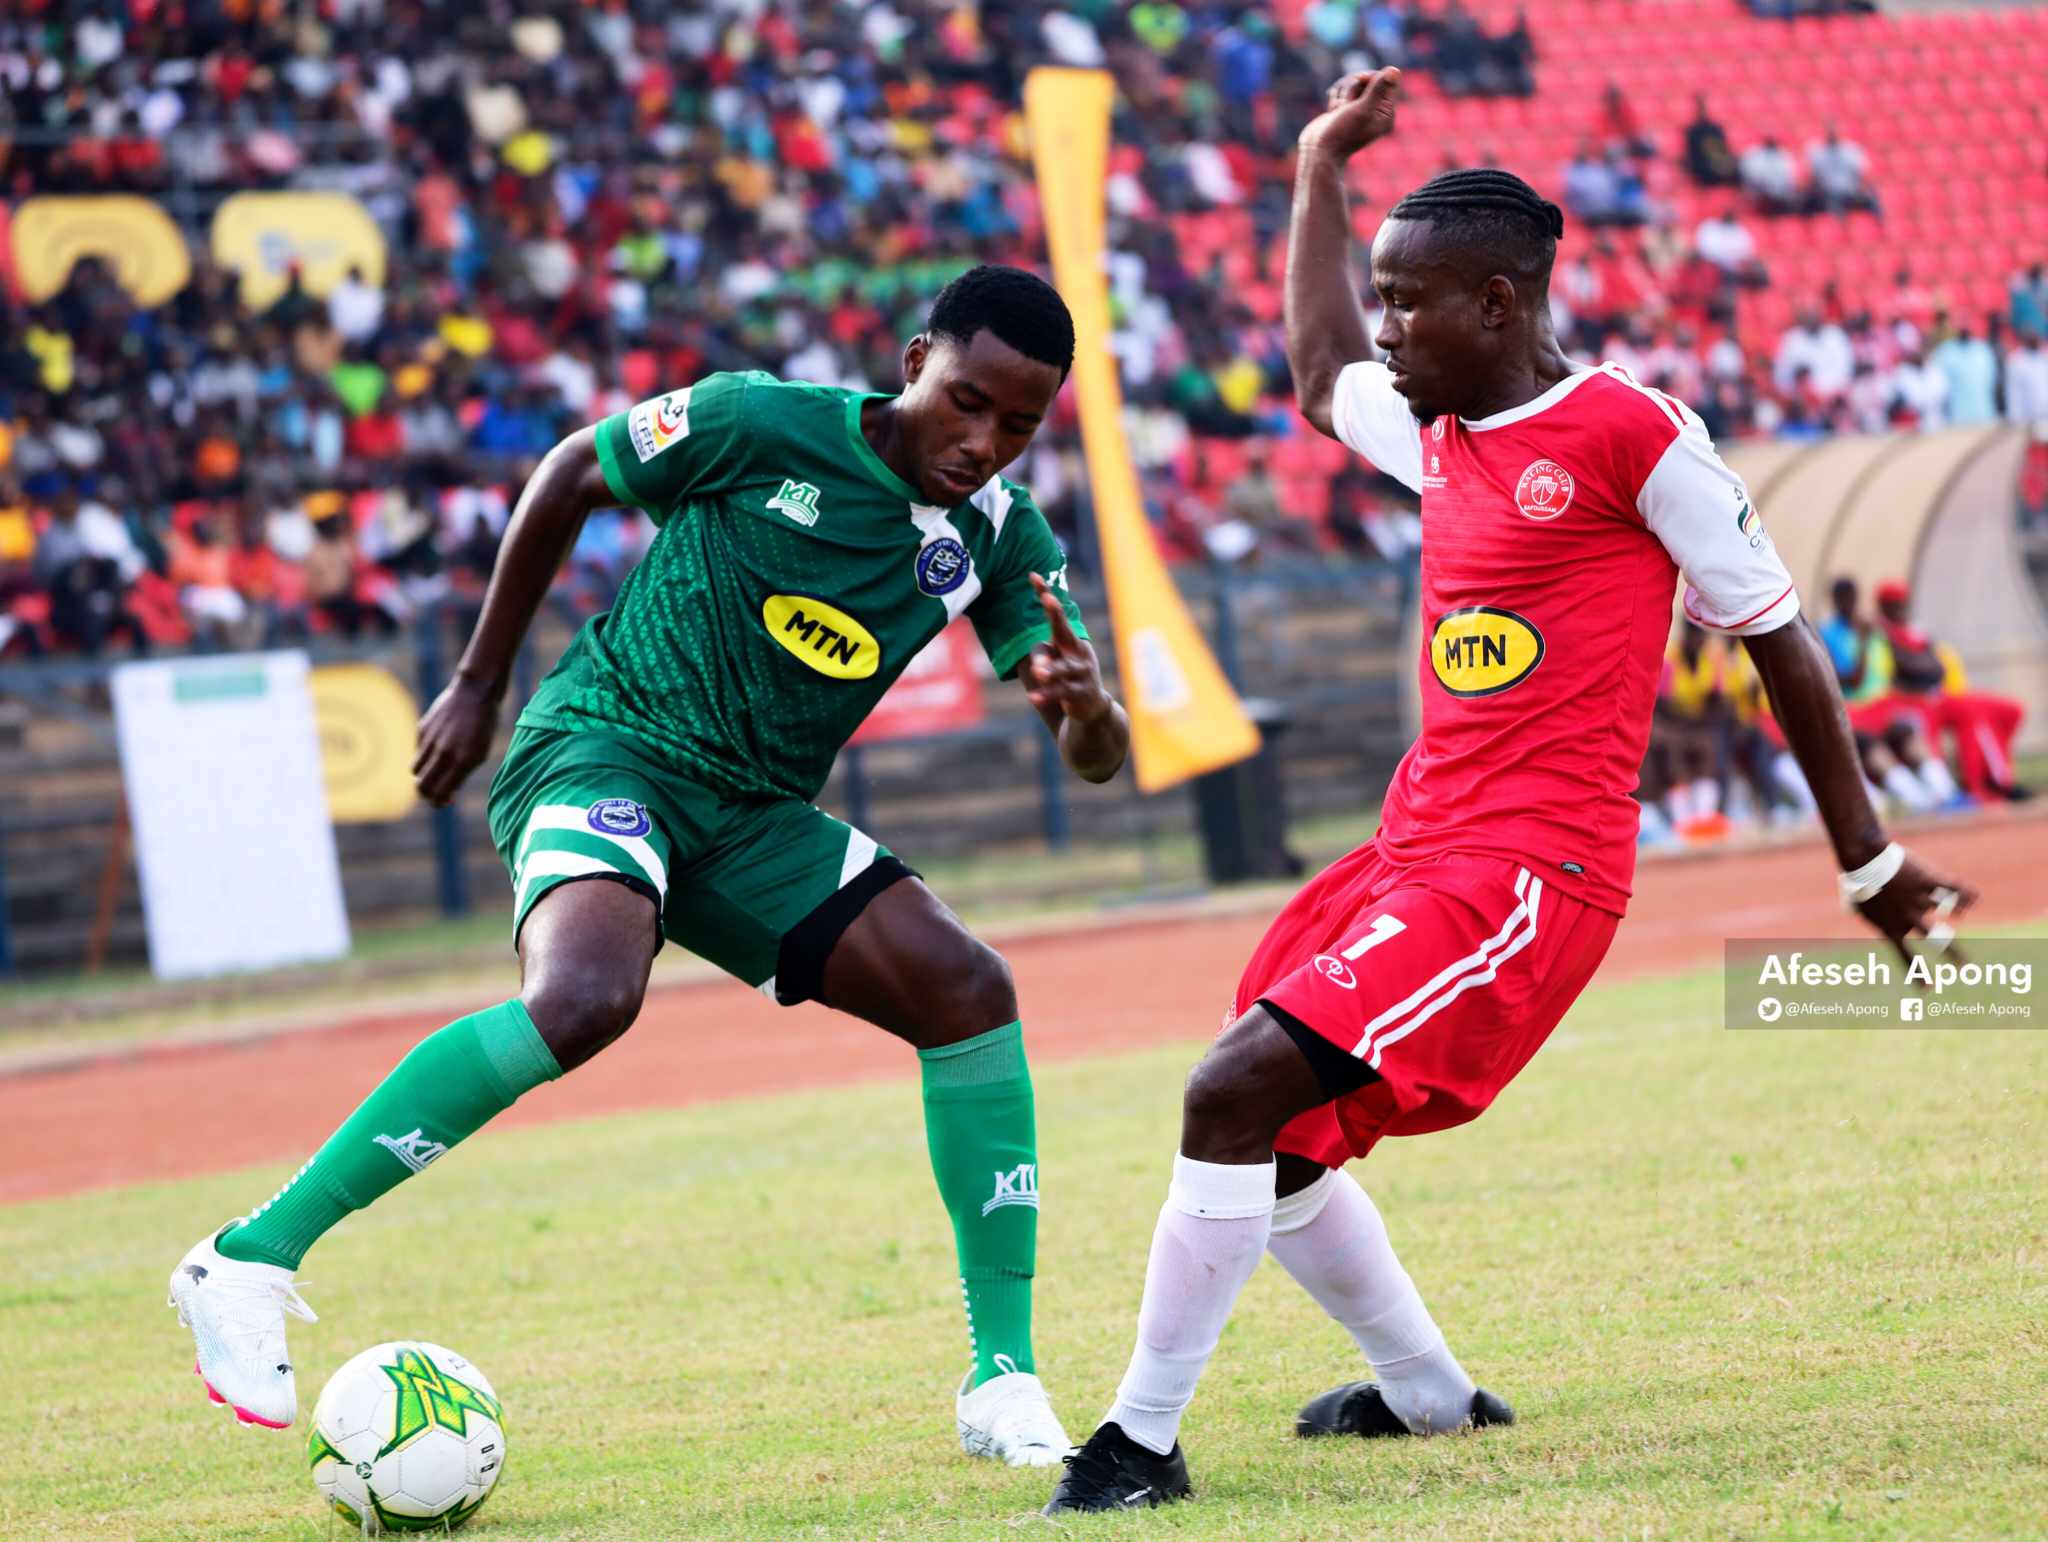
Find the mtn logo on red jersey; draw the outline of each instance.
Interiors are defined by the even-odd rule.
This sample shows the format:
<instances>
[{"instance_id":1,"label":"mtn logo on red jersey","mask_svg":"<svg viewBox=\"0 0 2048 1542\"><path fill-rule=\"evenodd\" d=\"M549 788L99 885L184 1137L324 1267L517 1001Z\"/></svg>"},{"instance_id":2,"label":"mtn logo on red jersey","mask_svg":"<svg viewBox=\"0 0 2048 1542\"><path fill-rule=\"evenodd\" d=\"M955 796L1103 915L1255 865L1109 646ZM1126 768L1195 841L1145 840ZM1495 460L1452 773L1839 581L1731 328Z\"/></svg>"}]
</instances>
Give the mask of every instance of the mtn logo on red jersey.
<instances>
[{"instance_id":1,"label":"mtn logo on red jersey","mask_svg":"<svg viewBox=\"0 0 2048 1542\"><path fill-rule=\"evenodd\" d=\"M1522 473L1516 487L1515 500L1521 513L1532 520L1546 521L1557 518L1570 506L1575 490L1575 482L1571 474L1554 460L1539 459L1530 463Z\"/></svg>"},{"instance_id":2,"label":"mtn logo on red jersey","mask_svg":"<svg viewBox=\"0 0 2048 1542\"><path fill-rule=\"evenodd\" d=\"M1429 646L1429 659L1438 680L1451 695L1462 698L1492 696L1513 688L1528 678L1543 660L1547 645L1539 628L1511 610L1488 605L1476 605L1448 611L1436 620Z\"/></svg>"},{"instance_id":3,"label":"mtn logo on red jersey","mask_svg":"<svg viewBox=\"0 0 2048 1542\"><path fill-rule=\"evenodd\" d=\"M1421 495L1419 687L1421 730L1384 796L1377 849L1395 864L1424 863L1455 852L1507 856L1548 872L1580 900L1619 914L1626 906L1641 815L1633 797L1648 740L1681 567L1688 612L1704 625L1749 635L1797 616L1797 595L1737 476L1719 457L1698 417L1613 366L1578 369L1531 400L1478 420L1447 416L1419 423L1385 366L1360 361L1341 371L1330 414L1341 441Z\"/></svg>"}]
</instances>

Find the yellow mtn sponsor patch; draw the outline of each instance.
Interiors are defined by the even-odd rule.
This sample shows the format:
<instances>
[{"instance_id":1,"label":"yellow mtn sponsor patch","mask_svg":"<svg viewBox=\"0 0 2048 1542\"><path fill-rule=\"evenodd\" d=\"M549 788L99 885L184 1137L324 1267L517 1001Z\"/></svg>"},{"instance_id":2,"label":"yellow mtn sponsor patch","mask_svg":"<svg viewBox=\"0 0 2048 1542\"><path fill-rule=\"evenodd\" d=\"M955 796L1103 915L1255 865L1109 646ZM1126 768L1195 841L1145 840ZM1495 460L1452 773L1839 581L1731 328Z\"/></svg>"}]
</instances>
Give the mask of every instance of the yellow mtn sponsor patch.
<instances>
[{"instance_id":1,"label":"yellow mtn sponsor patch","mask_svg":"<svg viewBox=\"0 0 2048 1542\"><path fill-rule=\"evenodd\" d=\"M1430 643L1430 663L1441 685L1456 697L1476 697L1501 693L1521 683L1539 666L1545 654L1545 642L1539 630L1528 620L1510 611L1489 606L1473 606L1446 612L1435 622Z\"/></svg>"},{"instance_id":2,"label":"yellow mtn sponsor patch","mask_svg":"<svg viewBox=\"0 0 2048 1542\"><path fill-rule=\"evenodd\" d=\"M814 670L834 678L856 681L874 676L880 667L880 646L864 624L831 604L810 596L775 594L764 602L762 613L763 624L778 643Z\"/></svg>"}]
</instances>

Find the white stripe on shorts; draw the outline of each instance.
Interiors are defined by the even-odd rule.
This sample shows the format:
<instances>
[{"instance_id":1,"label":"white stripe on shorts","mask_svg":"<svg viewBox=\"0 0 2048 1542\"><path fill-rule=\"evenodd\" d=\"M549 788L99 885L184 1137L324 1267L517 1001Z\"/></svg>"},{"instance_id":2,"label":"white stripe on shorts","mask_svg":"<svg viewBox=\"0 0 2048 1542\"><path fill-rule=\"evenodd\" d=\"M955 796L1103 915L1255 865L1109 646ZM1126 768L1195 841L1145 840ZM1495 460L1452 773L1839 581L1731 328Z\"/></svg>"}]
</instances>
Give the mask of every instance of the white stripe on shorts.
<instances>
[{"instance_id":1,"label":"white stripe on shorts","mask_svg":"<svg viewBox=\"0 0 2048 1542\"><path fill-rule=\"evenodd\" d=\"M528 822L516 855L517 880L522 890L527 876L527 852L536 833L549 830L569 831L594 836L611 842L632 858L665 905L666 872L658 854L646 838L619 835L593 828L589 821L589 808L573 805L542 805L535 809Z\"/></svg>"},{"instance_id":2,"label":"white stripe on shorts","mask_svg":"<svg viewBox=\"0 0 2048 1542\"><path fill-rule=\"evenodd\" d=\"M1466 990L1493 981L1499 963L1524 949L1536 934L1542 882L1520 868L1515 887L1518 902L1497 931L1474 952L1448 966L1420 988L1370 1022L1353 1052L1377 1070L1383 1050L1416 1030Z\"/></svg>"}]
</instances>

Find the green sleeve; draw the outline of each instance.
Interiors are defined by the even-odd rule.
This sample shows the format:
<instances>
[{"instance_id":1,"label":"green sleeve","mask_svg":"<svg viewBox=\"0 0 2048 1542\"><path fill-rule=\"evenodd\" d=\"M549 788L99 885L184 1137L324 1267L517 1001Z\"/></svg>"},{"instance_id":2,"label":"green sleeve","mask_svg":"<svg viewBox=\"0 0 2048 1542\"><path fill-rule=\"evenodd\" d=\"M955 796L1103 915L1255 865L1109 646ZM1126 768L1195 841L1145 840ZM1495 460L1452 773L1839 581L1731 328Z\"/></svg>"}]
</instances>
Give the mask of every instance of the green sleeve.
<instances>
[{"instance_id":1,"label":"green sleeve","mask_svg":"<svg viewBox=\"0 0 2048 1542\"><path fill-rule=\"evenodd\" d=\"M967 612L998 679L1010 679L1032 648L1051 639L1051 627L1029 577L1034 572L1052 584L1078 637L1089 637L1079 609L1068 590L1066 557L1045 518L1024 489L1006 481L1001 484L1012 500L997 539L992 575Z\"/></svg>"},{"instance_id":2,"label":"green sleeve","mask_svg":"<svg viewBox=\"0 0 2048 1542\"><path fill-rule=\"evenodd\" d=\"M732 479L739 471L746 443L744 410L750 382L745 375L713 374L691 386L661 394L601 421L596 430L596 449L608 487L620 503L645 510L658 525L687 500Z\"/></svg>"}]
</instances>

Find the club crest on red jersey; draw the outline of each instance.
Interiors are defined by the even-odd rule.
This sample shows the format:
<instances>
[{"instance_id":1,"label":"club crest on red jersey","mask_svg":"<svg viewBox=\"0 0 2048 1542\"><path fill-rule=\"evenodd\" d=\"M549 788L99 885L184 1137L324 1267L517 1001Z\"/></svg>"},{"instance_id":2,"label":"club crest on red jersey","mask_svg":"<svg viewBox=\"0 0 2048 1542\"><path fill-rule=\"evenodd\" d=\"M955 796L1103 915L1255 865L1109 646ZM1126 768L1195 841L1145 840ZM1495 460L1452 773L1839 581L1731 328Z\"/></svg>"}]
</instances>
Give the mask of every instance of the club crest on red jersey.
<instances>
[{"instance_id":1,"label":"club crest on red jersey","mask_svg":"<svg viewBox=\"0 0 2048 1542\"><path fill-rule=\"evenodd\" d=\"M1537 459L1524 470L1516 486L1515 497L1517 507L1526 517L1539 521L1548 521L1559 516L1569 507L1576 489L1571 473L1551 459Z\"/></svg>"}]
</instances>

